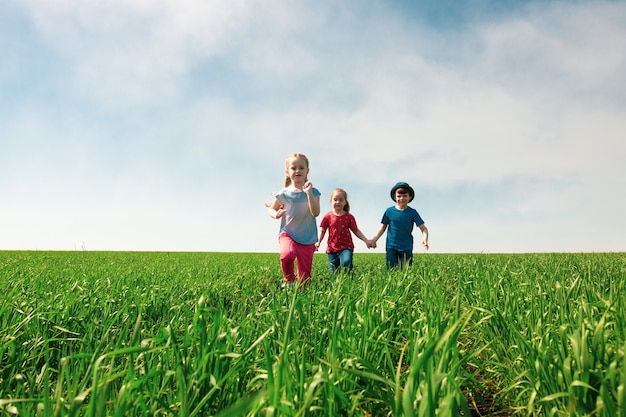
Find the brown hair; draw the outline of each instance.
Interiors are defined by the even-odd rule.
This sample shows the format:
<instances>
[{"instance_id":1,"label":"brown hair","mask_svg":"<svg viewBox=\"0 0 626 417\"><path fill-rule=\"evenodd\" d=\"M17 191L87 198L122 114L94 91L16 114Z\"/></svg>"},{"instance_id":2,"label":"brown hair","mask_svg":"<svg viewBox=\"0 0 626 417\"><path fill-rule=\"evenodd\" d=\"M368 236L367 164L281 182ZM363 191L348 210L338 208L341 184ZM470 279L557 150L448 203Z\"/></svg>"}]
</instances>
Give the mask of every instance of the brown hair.
<instances>
[{"instance_id":1,"label":"brown hair","mask_svg":"<svg viewBox=\"0 0 626 417\"><path fill-rule=\"evenodd\" d=\"M285 162L285 167L287 171L287 166L290 160L293 159L302 159L305 161L307 169L309 169L309 163L308 159L304 154L298 153L293 153L289 155L288 155ZM286 174L285 183L285 187L287 187L291 185L291 179L288 174L287 176ZM305 177L305 181L309 180Z\"/></svg>"},{"instance_id":2,"label":"brown hair","mask_svg":"<svg viewBox=\"0 0 626 417\"><path fill-rule=\"evenodd\" d=\"M348 196L346 190L342 188L335 188L331 194L330 200L332 204L332 199L335 192L339 192L344 194L345 203L344 207L344 211L349 212L350 210L350 205L348 200Z\"/></svg>"}]
</instances>

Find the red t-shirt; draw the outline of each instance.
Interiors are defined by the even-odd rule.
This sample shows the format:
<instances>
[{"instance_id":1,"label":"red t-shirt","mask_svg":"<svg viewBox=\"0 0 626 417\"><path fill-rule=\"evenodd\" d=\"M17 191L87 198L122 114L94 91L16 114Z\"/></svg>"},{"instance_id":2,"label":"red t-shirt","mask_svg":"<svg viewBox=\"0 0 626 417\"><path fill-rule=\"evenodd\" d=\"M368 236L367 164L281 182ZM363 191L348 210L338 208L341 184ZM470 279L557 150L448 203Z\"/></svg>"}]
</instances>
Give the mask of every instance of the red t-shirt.
<instances>
[{"instance_id":1,"label":"red t-shirt","mask_svg":"<svg viewBox=\"0 0 626 417\"><path fill-rule=\"evenodd\" d=\"M326 253L335 253L347 249L354 250L354 246L352 238L351 231L355 233L358 229L355 218L349 212L345 212L342 216L335 215L332 211L325 214L321 220L320 227L327 229L328 235L327 248Z\"/></svg>"}]
</instances>

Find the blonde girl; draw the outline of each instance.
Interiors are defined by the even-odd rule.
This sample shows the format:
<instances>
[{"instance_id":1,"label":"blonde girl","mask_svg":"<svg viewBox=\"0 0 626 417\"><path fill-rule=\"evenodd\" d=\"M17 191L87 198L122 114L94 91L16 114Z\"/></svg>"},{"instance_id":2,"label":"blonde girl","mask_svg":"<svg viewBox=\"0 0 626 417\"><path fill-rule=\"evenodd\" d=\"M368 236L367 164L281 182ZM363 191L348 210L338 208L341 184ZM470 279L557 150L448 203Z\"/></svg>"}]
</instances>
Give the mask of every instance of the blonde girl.
<instances>
[{"instance_id":1,"label":"blonde girl","mask_svg":"<svg viewBox=\"0 0 626 417\"><path fill-rule=\"evenodd\" d=\"M273 218L281 220L279 232L280 261L284 277L284 285L291 286L296 284L296 277L294 263L297 263L297 277L301 284L310 281L314 253L316 249L317 235L316 217L320 214L320 193L308 179L309 169L309 161L305 155L298 153L289 154L285 162L285 186L282 190L275 194L272 202L268 204L269 215Z\"/></svg>"},{"instance_id":2,"label":"blonde girl","mask_svg":"<svg viewBox=\"0 0 626 417\"><path fill-rule=\"evenodd\" d=\"M332 210L325 214L322 219L320 225L318 243L315 244L318 249L328 229L327 255L331 274L335 272L340 268L348 271L352 271L353 265L353 258L354 244L352 238L351 231L369 247L371 243L359 229L354 217L350 212L350 206L347 193L343 188L335 188L332 193L330 199Z\"/></svg>"}]
</instances>

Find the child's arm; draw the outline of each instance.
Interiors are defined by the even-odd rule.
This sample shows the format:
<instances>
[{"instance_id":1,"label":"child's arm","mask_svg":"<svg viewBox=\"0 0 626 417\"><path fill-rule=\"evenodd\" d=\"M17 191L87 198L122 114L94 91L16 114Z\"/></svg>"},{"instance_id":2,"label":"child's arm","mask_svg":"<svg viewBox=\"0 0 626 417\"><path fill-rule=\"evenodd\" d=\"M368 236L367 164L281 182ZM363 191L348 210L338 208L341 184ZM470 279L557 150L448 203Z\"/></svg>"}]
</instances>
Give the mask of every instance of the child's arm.
<instances>
[{"instance_id":1,"label":"child's arm","mask_svg":"<svg viewBox=\"0 0 626 417\"><path fill-rule=\"evenodd\" d=\"M277 219L281 218L285 211L279 201L275 198L269 205L268 208L268 212L270 216L271 217Z\"/></svg>"},{"instance_id":2,"label":"child's arm","mask_svg":"<svg viewBox=\"0 0 626 417\"><path fill-rule=\"evenodd\" d=\"M367 239L367 237L363 234L361 230L357 228L357 229L353 231L356 236L361 240L369 247L371 242Z\"/></svg>"},{"instance_id":3,"label":"child's arm","mask_svg":"<svg viewBox=\"0 0 626 417\"><path fill-rule=\"evenodd\" d=\"M313 196L313 187L311 182L307 181L302 189L307 193L309 209L313 217L317 217L320 213L320 207L319 196Z\"/></svg>"},{"instance_id":4,"label":"child's arm","mask_svg":"<svg viewBox=\"0 0 626 417\"><path fill-rule=\"evenodd\" d=\"M320 213L320 200L319 196L313 197L311 194L308 199L309 203L309 207L310 211L313 216L313 217L317 217Z\"/></svg>"},{"instance_id":5,"label":"child's arm","mask_svg":"<svg viewBox=\"0 0 626 417\"><path fill-rule=\"evenodd\" d=\"M377 241L382 235L385 231L387 227L387 225L385 224L381 224L381 225L371 240L371 245L372 247L376 247L376 243Z\"/></svg>"},{"instance_id":6,"label":"child's arm","mask_svg":"<svg viewBox=\"0 0 626 417\"><path fill-rule=\"evenodd\" d=\"M419 226L419 228L422 232L422 245L427 251L429 248L428 240L429 238L429 233L427 227L424 225L426 224L423 224Z\"/></svg>"},{"instance_id":7,"label":"child's arm","mask_svg":"<svg viewBox=\"0 0 626 417\"><path fill-rule=\"evenodd\" d=\"M319 246L323 240L324 237L326 232L326 228L322 227L320 227L319 232L319 236L318 240L315 244L315 246L316 252L319 248Z\"/></svg>"}]
</instances>

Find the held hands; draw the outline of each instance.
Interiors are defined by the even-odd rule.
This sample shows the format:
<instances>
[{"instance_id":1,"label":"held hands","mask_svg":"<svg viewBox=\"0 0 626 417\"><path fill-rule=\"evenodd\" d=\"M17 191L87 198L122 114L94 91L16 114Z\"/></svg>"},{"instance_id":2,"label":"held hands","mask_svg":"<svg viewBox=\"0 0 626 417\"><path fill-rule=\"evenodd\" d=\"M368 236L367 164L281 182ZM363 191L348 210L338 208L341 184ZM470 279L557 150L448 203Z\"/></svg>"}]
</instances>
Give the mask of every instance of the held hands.
<instances>
[{"instance_id":1,"label":"held hands","mask_svg":"<svg viewBox=\"0 0 626 417\"><path fill-rule=\"evenodd\" d=\"M377 247L376 242L375 240L371 239L372 240L367 240L366 243L368 249L373 249Z\"/></svg>"}]
</instances>

